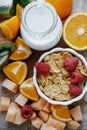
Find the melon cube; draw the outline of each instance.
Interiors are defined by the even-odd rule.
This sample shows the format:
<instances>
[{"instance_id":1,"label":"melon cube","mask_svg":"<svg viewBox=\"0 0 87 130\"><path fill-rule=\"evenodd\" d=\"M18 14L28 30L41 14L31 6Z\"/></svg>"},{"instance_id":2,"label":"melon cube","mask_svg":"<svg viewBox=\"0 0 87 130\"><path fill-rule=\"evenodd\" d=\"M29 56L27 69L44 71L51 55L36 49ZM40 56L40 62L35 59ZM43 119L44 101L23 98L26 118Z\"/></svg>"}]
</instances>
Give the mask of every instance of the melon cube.
<instances>
[{"instance_id":1,"label":"melon cube","mask_svg":"<svg viewBox=\"0 0 87 130\"><path fill-rule=\"evenodd\" d=\"M77 130L80 126L80 124L74 120L70 120L72 121L67 122L66 127L71 130Z\"/></svg>"},{"instance_id":2,"label":"melon cube","mask_svg":"<svg viewBox=\"0 0 87 130\"><path fill-rule=\"evenodd\" d=\"M18 107L16 113L14 121L14 125L15 124L19 125L23 123L28 119L23 118L21 115L21 109L22 108Z\"/></svg>"},{"instance_id":3,"label":"melon cube","mask_svg":"<svg viewBox=\"0 0 87 130\"><path fill-rule=\"evenodd\" d=\"M58 130L56 128L49 126L45 123L42 124L44 125L42 125L40 130Z\"/></svg>"},{"instance_id":4,"label":"melon cube","mask_svg":"<svg viewBox=\"0 0 87 130\"><path fill-rule=\"evenodd\" d=\"M80 105L79 105L75 107L70 110L71 115L75 121L82 121L82 114L81 110Z\"/></svg>"},{"instance_id":5,"label":"melon cube","mask_svg":"<svg viewBox=\"0 0 87 130\"><path fill-rule=\"evenodd\" d=\"M28 98L27 98L21 94L19 94L15 100L16 103L23 107L27 102L28 100Z\"/></svg>"},{"instance_id":6,"label":"melon cube","mask_svg":"<svg viewBox=\"0 0 87 130\"><path fill-rule=\"evenodd\" d=\"M8 97L1 97L0 110L1 111L7 111L10 105L10 98Z\"/></svg>"},{"instance_id":7,"label":"melon cube","mask_svg":"<svg viewBox=\"0 0 87 130\"><path fill-rule=\"evenodd\" d=\"M45 122L48 120L49 115L50 114L46 112L41 110L41 112L40 110L38 114L41 119Z\"/></svg>"},{"instance_id":8,"label":"melon cube","mask_svg":"<svg viewBox=\"0 0 87 130\"><path fill-rule=\"evenodd\" d=\"M37 116L35 112L33 110L33 113L30 119L33 119L37 117L35 116Z\"/></svg>"},{"instance_id":9,"label":"melon cube","mask_svg":"<svg viewBox=\"0 0 87 130\"><path fill-rule=\"evenodd\" d=\"M66 125L66 123L64 122L62 122L52 117L52 115L50 115L46 123L47 123L48 126L51 126L59 130L64 130L64 129Z\"/></svg>"},{"instance_id":10,"label":"melon cube","mask_svg":"<svg viewBox=\"0 0 87 130\"><path fill-rule=\"evenodd\" d=\"M18 91L18 85L12 81L8 79L5 79L2 83L1 85L12 92L15 93Z\"/></svg>"},{"instance_id":11,"label":"melon cube","mask_svg":"<svg viewBox=\"0 0 87 130\"><path fill-rule=\"evenodd\" d=\"M42 125L43 124L43 120L42 120L38 117L37 117L32 120L31 121L32 125L36 128L39 129Z\"/></svg>"},{"instance_id":12,"label":"melon cube","mask_svg":"<svg viewBox=\"0 0 87 130\"><path fill-rule=\"evenodd\" d=\"M6 116L6 121L10 122L14 122L15 117L17 109L18 109L18 105L16 103L12 102L11 103L8 109Z\"/></svg>"},{"instance_id":13,"label":"melon cube","mask_svg":"<svg viewBox=\"0 0 87 130\"><path fill-rule=\"evenodd\" d=\"M50 112L50 108L51 104L47 102L46 103L42 109L42 110L46 112Z\"/></svg>"}]
</instances>

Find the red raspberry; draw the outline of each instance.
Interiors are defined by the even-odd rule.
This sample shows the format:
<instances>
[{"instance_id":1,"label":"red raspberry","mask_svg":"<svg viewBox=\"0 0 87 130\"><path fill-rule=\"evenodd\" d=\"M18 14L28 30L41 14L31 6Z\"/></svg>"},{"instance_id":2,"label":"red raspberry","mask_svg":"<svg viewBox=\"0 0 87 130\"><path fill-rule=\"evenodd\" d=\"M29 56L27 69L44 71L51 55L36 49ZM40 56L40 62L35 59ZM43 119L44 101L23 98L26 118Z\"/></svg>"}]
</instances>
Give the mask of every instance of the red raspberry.
<instances>
[{"instance_id":1,"label":"red raspberry","mask_svg":"<svg viewBox=\"0 0 87 130\"><path fill-rule=\"evenodd\" d=\"M39 73L43 75L48 75L50 71L50 66L48 64L41 62L37 62L35 65L36 68Z\"/></svg>"},{"instance_id":2,"label":"red raspberry","mask_svg":"<svg viewBox=\"0 0 87 130\"><path fill-rule=\"evenodd\" d=\"M77 57L69 57L71 58L66 58L63 63L63 64L65 68L68 72L71 72L75 70L77 66L79 61Z\"/></svg>"},{"instance_id":3,"label":"red raspberry","mask_svg":"<svg viewBox=\"0 0 87 130\"><path fill-rule=\"evenodd\" d=\"M77 96L81 94L82 92L82 90L80 86L76 84L70 84L69 89L69 93L74 96Z\"/></svg>"},{"instance_id":4,"label":"red raspberry","mask_svg":"<svg viewBox=\"0 0 87 130\"><path fill-rule=\"evenodd\" d=\"M22 117L23 117L27 119L28 119L32 116L33 112L33 110L31 106L30 105L26 105L22 107L21 112Z\"/></svg>"},{"instance_id":5,"label":"red raspberry","mask_svg":"<svg viewBox=\"0 0 87 130\"><path fill-rule=\"evenodd\" d=\"M79 72L77 71L75 71L71 73L71 83L77 84L83 81L84 80L84 76Z\"/></svg>"}]
</instances>

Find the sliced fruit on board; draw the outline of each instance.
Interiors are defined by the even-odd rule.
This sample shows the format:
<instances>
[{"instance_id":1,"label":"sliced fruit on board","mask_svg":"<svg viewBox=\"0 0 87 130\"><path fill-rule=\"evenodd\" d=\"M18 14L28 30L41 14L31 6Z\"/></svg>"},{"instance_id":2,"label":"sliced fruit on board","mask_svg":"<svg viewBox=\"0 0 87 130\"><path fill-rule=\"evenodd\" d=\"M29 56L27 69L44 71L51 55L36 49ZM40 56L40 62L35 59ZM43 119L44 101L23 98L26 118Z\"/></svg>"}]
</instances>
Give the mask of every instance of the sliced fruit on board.
<instances>
[{"instance_id":1,"label":"sliced fruit on board","mask_svg":"<svg viewBox=\"0 0 87 130\"><path fill-rule=\"evenodd\" d=\"M24 60L28 58L29 58L32 53L32 52L29 46L27 45L26 44L24 41L21 37L17 37L16 42L15 40L15 44L17 48L10 56L10 59L13 60Z\"/></svg>"},{"instance_id":2,"label":"sliced fruit on board","mask_svg":"<svg viewBox=\"0 0 87 130\"><path fill-rule=\"evenodd\" d=\"M71 120L71 117L70 112L67 106L59 105L51 105L51 111L54 118L59 120L62 121L67 122Z\"/></svg>"},{"instance_id":3,"label":"sliced fruit on board","mask_svg":"<svg viewBox=\"0 0 87 130\"><path fill-rule=\"evenodd\" d=\"M72 121L67 122L66 127L67 128L71 130L77 130L80 126L80 124L74 120L70 120Z\"/></svg>"},{"instance_id":4,"label":"sliced fruit on board","mask_svg":"<svg viewBox=\"0 0 87 130\"><path fill-rule=\"evenodd\" d=\"M16 84L20 85L25 79L27 75L27 71L28 73L27 68L27 64L25 62L19 61L15 61L17 62L13 62L8 64L4 67L3 68L4 73L6 74L8 78L15 82Z\"/></svg>"},{"instance_id":5,"label":"sliced fruit on board","mask_svg":"<svg viewBox=\"0 0 87 130\"><path fill-rule=\"evenodd\" d=\"M29 99L34 100L32 101L37 101L39 97L39 96L33 83L33 79L31 78L29 78L25 80L20 86L20 93L22 94Z\"/></svg>"},{"instance_id":6,"label":"sliced fruit on board","mask_svg":"<svg viewBox=\"0 0 87 130\"><path fill-rule=\"evenodd\" d=\"M5 55L0 57L0 68L1 68L7 64L9 60L9 54L7 54Z\"/></svg>"},{"instance_id":7,"label":"sliced fruit on board","mask_svg":"<svg viewBox=\"0 0 87 130\"><path fill-rule=\"evenodd\" d=\"M87 32L86 34L87 30L87 21L86 23L87 19L87 13L77 13L73 14L65 21L63 29L63 38L66 44L70 46L72 48L79 51L82 50L87 50Z\"/></svg>"}]
</instances>

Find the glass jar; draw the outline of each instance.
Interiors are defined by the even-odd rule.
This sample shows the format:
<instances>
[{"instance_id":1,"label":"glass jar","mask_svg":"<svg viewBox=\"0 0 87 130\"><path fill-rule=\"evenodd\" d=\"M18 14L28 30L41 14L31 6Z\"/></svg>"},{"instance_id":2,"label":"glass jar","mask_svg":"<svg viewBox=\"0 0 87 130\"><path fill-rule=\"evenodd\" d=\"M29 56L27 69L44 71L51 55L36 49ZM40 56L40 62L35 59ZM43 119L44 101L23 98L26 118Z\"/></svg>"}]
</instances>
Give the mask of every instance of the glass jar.
<instances>
[{"instance_id":1,"label":"glass jar","mask_svg":"<svg viewBox=\"0 0 87 130\"><path fill-rule=\"evenodd\" d=\"M53 6L48 3L44 1L37 1L33 2L29 4L25 7L23 12L22 15L22 20L20 29L21 31L21 35L24 40L32 49L39 50L46 50L51 48L57 44L61 37L62 31L62 23L54 8L53 7Z\"/></svg>"}]
</instances>

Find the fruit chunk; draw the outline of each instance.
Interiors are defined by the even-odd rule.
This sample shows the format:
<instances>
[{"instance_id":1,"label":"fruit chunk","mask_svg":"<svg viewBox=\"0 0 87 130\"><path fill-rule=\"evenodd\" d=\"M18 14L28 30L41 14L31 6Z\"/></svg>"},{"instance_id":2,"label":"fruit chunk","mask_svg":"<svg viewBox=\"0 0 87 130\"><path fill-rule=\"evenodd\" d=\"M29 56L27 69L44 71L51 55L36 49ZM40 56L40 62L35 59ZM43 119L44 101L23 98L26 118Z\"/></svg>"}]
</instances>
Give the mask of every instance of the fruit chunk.
<instances>
[{"instance_id":1,"label":"fruit chunk","mask_svg":"<svg viewBox=\"0 0 87 130\"><path fill-rule=\"evenodd\" d=\"M23 12L23 7L18 4L16 6L16 14L21 20L22 10Z\"/></svg>"},{"instance_id":2,"label":"fruit chunk","mask_svg":"<svg viewBox=\"0 0 87 130\"><path fill-rule=\"evenodd\" d=\"M50 108L51 104L47 102L46 103L43 107L42 110L49 113L50 112Z\"/></svg>"},{"instance_id":3,"label":"fruit chunk","mask_svg":"<svg viewBox=\"0 0 87 130\"><path fill-rule=\"evenodd\" d=\"M78 64L78 58L76 57L69 57L71 58L66 58L63 63L63 64L65 68L68 72L71 72L75 70Z\"/></svg>"},{"instance_id":4,"label":"fruit chunk","mask_svg":"<svg viewBox=\"0 0 87 130\"><path fill-rule=\"evenodd\" d=\"M15 38L19 30L20 24L20 20L18 16L13 16L13 17L7 20L6 20L0 24L1 29L3 33L6 37L7 38L11 40Z\"/></svg>"},{"instance_id":5,"label":"fruit chunk","mask_svg":"<svg viewBox=\"0 0 87 130\"><path fill-rule=\"evenodd\" d=\"M28 58L29 58L32 53L32 52L29 46L26 45L26 44L21 37L17 37L16 41L15 42L17 48L12 54L11 52L10 59L13 60L24 60Z\"/></svg>"},{"instance_id":6,"label":"fruit chunk","mask_svg":"<svg viewBox=\"0 0 87 130\"><path fill-rule=\"evenodd\" d=\"M26 97L20 94L19 94L15 100L15 102L19 105L23 107L27 102L28 100Z\"/></svg>"},{"instance_id":7,"label":"fruit chunk","mask_svg":"<svg viewBox=\"0 0 87 130\"><path fill-rule=\"evenodd\" d=\"M33 110L33 113L30 119L32 120L33 119L37 117L35 116L37 116L35 112Z\"/></svg>"},{"instance_id":8,"label":"fruit chunk","mask_svg":"<svg viewBox=\"0 0 87 130\"><path fill-rule=\"evenodd\" d=\"M70 16L66 21L64 24L63 33L63 38L66 44L70 46L70 47L79 51L82 50L86 50L87 48L87 34L86 36L87 28L87 21L86 23L87 19L87 13L81 12L83 13L75 13Z\"/></svg>"},{"instance_id":9,"label":"fruit chunk","mask_svg":"<svg viewBox=\"0 0 87 130\"><path fill-rule=\"evenodd\" d=\"M71 73L71 82L75 84L77 84L83 81L84 79L84 78L83 74L79 73L81 72L75 71Z\"/></svg>"},{"instance_id":10,"label":"fruit chunk","mask_svg":"<svg viewBox=\"0 0 87 130\"><path fill-rule=\"evenodd\" d=\"M6 116L6 121L10 122L14 122L15 117L18 106L16 103L12 102L11 103L8 109Z\"/></svg>"},{"instance_id":11,"label":"fruit chunk","mask_svg":"<svg viewBox=\"0 0 87 130\"><path fill-rule=\"evenodd\" d=\"M47 125L55 128L59 130L64 130L64 129L66 125L66 123L60 121L54 118L50 115L48 121L47 120Z\"/></svg>"},{"instance_id":12,"label":"fruit chunk","mask_svg":"<svg viewBox=\"0 0 87 130\"><path fill-rule=\"evenodd\" d=\"M46 103L46 99L45 101L44 99L40 97L38 101L32 103L31 106L33 109L37 111L42 109Z\"/></svg>"},{"instance_id":13,"label":"fruit chunk","mask_svg":"<svg viewBox=\"0 0 87 130\"><path fill-rule=\"evenodd\" d=\"M42 126L43 122L43 120L42 120L38 117L34 118L36 119L31 120L31 122L34 127L38 129Z\"/></svg>"},{"instance_id":14,"label":"fruit chunk","mask_svg":"<svg viewBox=\"0 0 87 130\"><path fill-rule=\"evenodd\" d=\"M21 94L22 94L29 99L34 100L32 101L37 101L39 97L39 96L33 83L33 79L31 78L29 78L25 80L20 86L20 90Z\"/></svg>"},{"instance_id":15,"label":"fruit chunk","mask_svg":"<svg viewBox=\"0 0 87 130\"><path fill-rule=\"evenodd\" d=\"M3 56L0 56L0 68L4 67L8 62L9 60L9 54L7 54ZM6 50L6 52L7 52L7 51ZM1 55L2 55L2 54L1 53Z\"/></svg>"},{"instance_id":16,"label":"fruit chunk","mask_svg":"<svg viewBox=\"0 0 87 130\"><path fill-rule=\"evenodd\" d=\"M36 68L39 73L43 75L48 75L50 72L50 66L48 64L41 62L37 62L35 65Z\"/></svg>"},{"instance_id":17,"label":"fruit chunk","mask_svg":"<svg viewBox=\"0 0 87 130\"><path fill-rule=\"evenodd\" d=\"M25 122L27 120L21 116L21 108L19 106L16 111L15 118L13 123L19 125Z\"/></svg>"},{"instance_id":18,"label":"fruit chunk","mask_svg":"<svg viewBox=\"0 0 87 130\"><path fill-rule=\"evenodd\" d=\"M22 107L21 112L22 117L26 119L30 119L33 113L33 110L31 106L30 105L26 105Z\"/></svg>"},{"instance_id":19,"label":"fruit chunk","mask_svg":"<svg viewBox=\"0 0 87 130\"><path fill-rule=\"evenodd\" d=\"M67 121L66 127L71 130L77 130L80 126L81 125L77 122L73 120L72 120L68 122Z\"/></svg>"},{"instance_id":20,"label":"fruit chunk","mask_svg":"<svg viewBox=\"0 0 87 130\"><path fill-rule=\"evenodd\" d=\"M0 111L7 111L10 105L10 98L8 97L1 97L0 107Z\"/></svg>"},{"instance_id":21,"label":"fruit chunk","mask_svg":"<svg viewBox=\"0 0 87 130\"><path fill-rule=\"evenodd\" d=\"M15 93L18 91L18 85L12 81L8 79L5 79L2 83L1 85L12 92Z\"/></svg>"},{"instance_id":22,"label":"fruit chunk","mask_svg":"<svg viewBox=\"0 0 87 130\"><path fill-rule=\"evenodd\" d=\"M56 128L49 126L45 123L44 122L40 129L41 130L58 130Z\"/></svg>"},{"instance_id":23,"label":"fruit chunk","mask_svg":"<svg viewBox=\"0 0 87 130\"><path fill-rule=\"evenodd\" d=\"M79 105L75 107L70 110L71 115L75 121L82 121L82 114L80 106Z\"/></svg>"},{"instance_id":24,"label":"fruit chunk","mask_svg":"<svg viewBox=\"0 0 87 130\"><path fill-rule=\"evenodd\" d=\"M10 78L8 79L10 79L14 82L19 85L25 80L27 73L27 66L25 62L19 61L14 62L10 63L3 68L4 73Z\"/></svg>"},{"instance_id":25,"label":"fruit chunk","mask_svg":"<svg viewBox=\"0 0 87 130\"><path fill-rule=\"evenodd\" d=\"M69 89L69 93L74 96L77 96L81 94L82 92L82 91L81 87L77 84L70 84Z\"/></svg>"},{"instance_id":26,"label":"fruit chunk","mask_svg":"<svg viewBox=\"0 0 87 130\"><path fill-rule=\"evenodd\" d=\"M71 117L70 112L67 106L59 105L52 105L51 107L51 111L54 118L59 120L62 121L67 122L71 120Z\"/></svg>"},{"instance_id":27,"label":"fruit chunk","mask_svg":"<svg viewBox=\"0 0 87 130\"><path fill-rule=\"evenodd\" d=\"M45 122L48 120L49 115L50 114L44 111L40 110L38 114L41 119Z\"/></svg>"}]
</instances>

